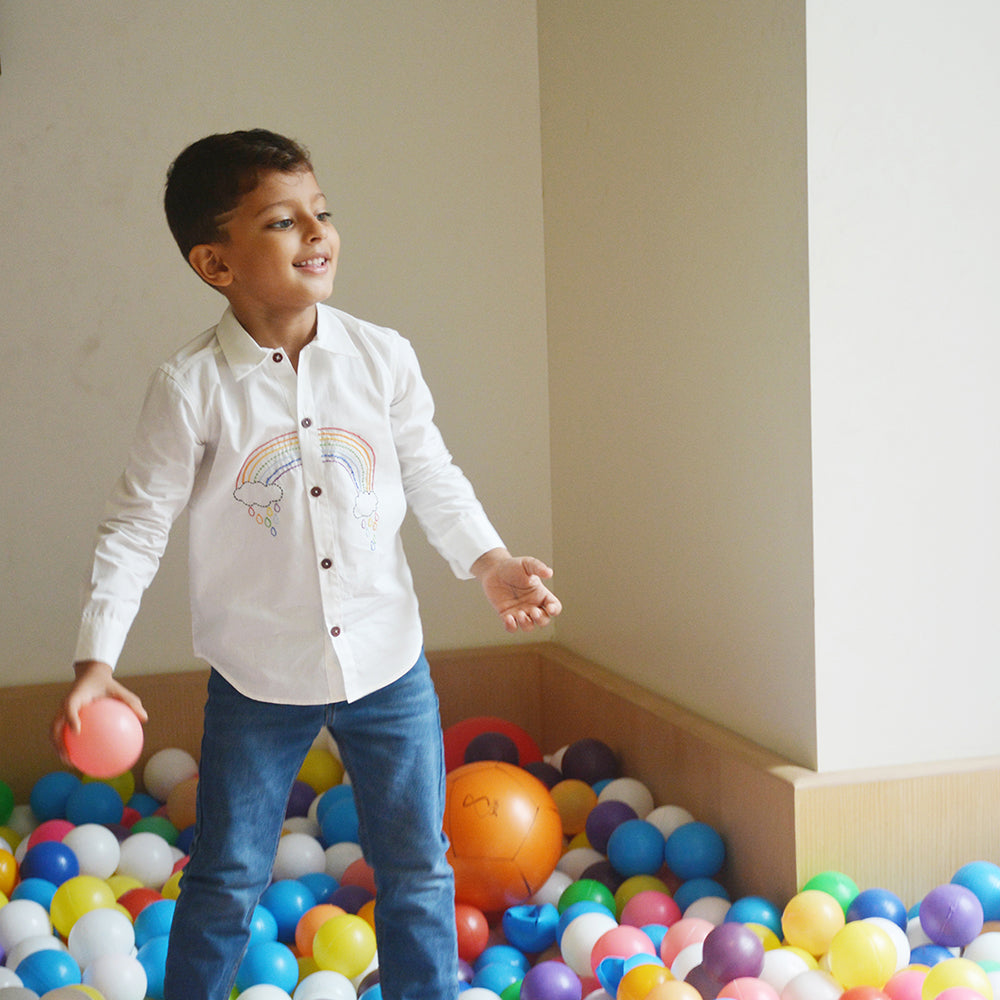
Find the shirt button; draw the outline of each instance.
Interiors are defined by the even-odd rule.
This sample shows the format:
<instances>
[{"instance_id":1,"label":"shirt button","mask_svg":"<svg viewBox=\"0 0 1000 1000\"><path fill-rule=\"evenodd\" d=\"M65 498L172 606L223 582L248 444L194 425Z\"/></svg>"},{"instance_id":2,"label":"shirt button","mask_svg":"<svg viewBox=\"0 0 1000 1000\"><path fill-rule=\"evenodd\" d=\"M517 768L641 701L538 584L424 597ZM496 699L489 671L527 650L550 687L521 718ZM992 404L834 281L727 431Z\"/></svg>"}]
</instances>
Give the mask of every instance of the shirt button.
<instances>
[{"instance_id":1,"label":"shirt button","mask_svg":"<svg viewBox=\"0 0 1000 1000\"><path fill-rule=\"evenodd\" d=\"M319 497L322 493L322 489L317 486L313 486L310 491L311 496L315 497Z\"/></svg>"},{"instance_id":2,"label":"shirt button","mask_svg":"<svg viewBox=\"0 0 1000 1000\"><path fill-rule=\"evenodd\" d=\"M329 569L333 566L332 560L328 558L323 558L320 563L321 568L325 569Z\"/></svg>"},{"instance_id":3,"label":"shirt button","mask_svg":"<svg viewBox=\"0 0 1000 1000\"><path fill-rule=\"evenodd\" d=\"M332 637L337 637L341 634L341 630L339 626L335 626L330 629L330 633Z\"/></svg>"},{"instance_id":4,"label":"shirt button","mask_svg":"<svg viewBox=\"0 0 1000 1000\"><path fill-rule=\"evenodd\" d=\"M312 424L312 419L306 417L301 420L301 426L304 428L309 428Z\"/></svg>"},{"instance_id":5,"label":"shirt button","mask_svg":"<svg viewBox=\"0 0 1000 1000\"><path fill-rule=\"evenodd\" d=\"M283 360L283 356L281 352L276 351L272 355L272 359L275 363L279 363Z\"/></svg>"}]
</instances>

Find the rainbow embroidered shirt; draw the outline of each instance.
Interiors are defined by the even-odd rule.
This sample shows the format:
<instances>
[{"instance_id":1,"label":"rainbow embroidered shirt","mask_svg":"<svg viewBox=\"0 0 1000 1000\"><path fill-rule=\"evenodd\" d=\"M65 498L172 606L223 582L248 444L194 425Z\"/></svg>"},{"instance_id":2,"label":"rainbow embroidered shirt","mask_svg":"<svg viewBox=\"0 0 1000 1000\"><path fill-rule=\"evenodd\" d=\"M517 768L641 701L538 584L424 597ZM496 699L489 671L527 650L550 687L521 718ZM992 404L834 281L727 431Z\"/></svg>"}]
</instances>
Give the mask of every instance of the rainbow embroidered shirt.
<instances>
[{"instance_id":1,"label":"rainbow embroidered shirt","mask_svg":"<svg viewBox=\"0 0 1000 1000\"><path fill-rule=\"evenodd\" d=\"M144 592L154 576L175 518L188 508L191 605L195 651L248 697L277 703L314 704L357 699L401 677L416 661L423 643L417 603L399 532L407 506L413 510L429 539L461 579L480 555L503 544L433 423L433 402L411 345L397 333L320 304L316 337L301 351L296 372L283 352L258 346L227 309L218 325L203 333L158 368L151 379L127 464L112 494L99 534L74 657L116 663Z\"/></svg>"}]
</instances>

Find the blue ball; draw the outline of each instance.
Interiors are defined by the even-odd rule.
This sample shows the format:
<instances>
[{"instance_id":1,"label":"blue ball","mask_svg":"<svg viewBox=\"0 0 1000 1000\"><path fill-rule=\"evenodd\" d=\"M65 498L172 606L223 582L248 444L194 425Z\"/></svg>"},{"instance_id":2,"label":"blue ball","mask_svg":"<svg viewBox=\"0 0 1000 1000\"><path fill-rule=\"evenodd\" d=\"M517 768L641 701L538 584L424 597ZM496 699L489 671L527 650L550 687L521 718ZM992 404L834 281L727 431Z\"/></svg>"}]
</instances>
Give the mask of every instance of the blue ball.
<instances>
[{"instance_id":1,"label":"blue ball","mask_svg":"<svg viewBox=\"0 0 1000 1000\"><path fill-rule=\"evenodd\" d=\"M28 955L19 963L15 971L25 988L34 991L40 996L59 987L82 983L81 971L74 959L66 952L54 950L41 950Z\"/></svg>"},{"instance_id":2,"label":"blue ball","mask_svg":"<svg viewBox=\"0 0 1000 1000\"><path fill-rule=\"evenodd\" d=\"M519 967L507 962L500 961L490 963L482 967L475 972L472 982L473 987L487 989L499 995L508 987L522 979L524 974Z\"/></svg>"},{"instance_id":3,"label":"blue ball","mask_svg":"<svg viewBox=\"0 0 1000 1000\"><path fill-rule=\"evenodd\" d=\"M889 890L878 888L871 888L859 892L850 905L846 914L846 921L853 921L873 917L878 917L890 920L905 932L907 927L907 909L901 899Z\"/></svg>"},{"instance_id":4,"label":"blue ball","mask_svg":"<svg viewBox=\"0 0 1000 1000\"><path fill-rule=\"evenodd\" d=\"M69 794L66 804L66 819L77 826L92 823L109 826L121 823L124 812L124 804L118 792L109 784L99 781L83 783Z\"/></svg>"},{"instance_id":5,"label":"blue ball","mask_svg":"<svg viewBox=\"0 0 1000 1000\"><path fill-rule=\"evenodd\" d=\"M137 951L136 958L142 966L146 974L147 980L147 999L152 1000L163 1000L165 968L169 938L165 935L148 939Z\"/></svg>"},{"instance_id":6,"label":"blue ball","mask_svg":"<svg viewBox=\"0 0 1000 1000\"><path fill-rule=\"evenodd\" d=\"M745 896L736 900L727 912L724 922L755 923L768 928L781 940L783 936L781 921L782 911L767 899L757 896Z\"/></svg>"},{"instance_id":7,"label":"blue ball","mask_svg":"<svg viewBox=\"0 0 1000 1000\"><path fill-rule=\"evenodd\" d=\"M269 984L277 987L290 994L294 989L299 979L299 968L295 956L287 946L277 941L264 941L249 945L237 971L236 983L239 993L257 984Z\"/></svg>"},{"instance_id":8,"label":"blue ball","mask_svg":"<svg viewBox=\"0 0 1000 1000\"><path fill-rule=\"evenodd\" d=\"M353 798L353 789L351 785L342 784L333 786L321 794L317 802L315 813L315 820L321 825L327 811L337 803L347 798Z\"/></svg>"},{"instance_id":9,"label":"blue ball","mask_svg":"<svg viewBox=\"0 0 1000 1000\"><path fill-rule=\"evenodd\" d=\"M474 964L474 969L477 973L486 966L495 963L505 964L519 970L521 977L530 967L530 963L525 954L513 946L500 944L487 947L477 958Z\"/></svg>"},{"instance_id":10,"label":"blue ball","mask_svg":"<svg viewBox=\"0 0 1000 1000\"><path fill-rule=\"evenodd\" d=\"M954 957L953 952L944 946L933 944L925 944L912 949L910 956L909 965L924 965L931 967L940 962Z\"/></svg>"},{"instance_id":11,"label":"blue ball","mask_svg":"<svg viewBox=\"0 0 1000 1000\"><path fill-rule=\"evenodd\" d=\"M323 810L322 819L318 819L323 841L326 846L344 842L359 843L359 819L353 795L338 798Z\"/></svg>"},{"instance_id":12,"label":"blue ball","mask_svg":"<svg viewBox=\"0 0 1000 1000\"><path fill-rule=\"evenodd\" d=\"M265 891L259 902L274 916L278 929L278 941L287 944L294 943L296 926L304 913L317 904L314 894L302 883L295 879L283 879L272 883Z\"/></svg>"},{"instance_id":13,"label":"blue ball","mask_svg":"<svg viewBox=\"0 0 1000 1000\"><path fill-rule=\"evenodd\" d=\"M663 865L665 842L662 832L655 825L638 818L625 821L615 828L608 839L606 856L615 870L626 878L641 874L652 875L659 871Z\"/></svg>"},{"instance_id":14,"label":"blue ball","mask_svg":"<svg viewBox=\"0 0 1000 1000\"><path fill-rule=\"evenodd\" d=\"M66 819L66 805L70 794L82 784L81 778L71 773L59 771L47 774L38 780L33 787L29 797L31 810L40 823L52 819Z\"/></svg>"},{"instance_id":15,"label":"blue ball","mask_svg":"<svg viewBox=\"0 0 1000 1000\"><path fill-rule=\"evenodd\" d=\"M18 899L29 899L40 904L46 911L50 910L52 898L56 892L57 886L47 880L36 877L23 878L14 888L10 896L11 901Z\"/></svg>"},{"instance_id":16,"label":"blue ball","mask_svg":"<svg viewBox=\"0 0 1000 1000\"><path fill-rule=\"evenodd\" d=\"M59 841L42 841L33 846L25 853L20 866L20 874L23 879L36 878L45 880L57 886L80 874L79 862L73 850Z\"/></svg>"},{"instance_id":17,"label":"blue ball","mask_svg":"<svg viewBox=\"0 0 1000 1000\"><path fill-rule=\"evenodd\" d=\"M258 904L251 915L249 943L253 944L265 941L277 941L278 935L278 927L276 919L270 911L262 905Z\"/></svg>"},{"instance_id":18,"label":"blue ball","mask_svg":"<svg viewBox=\"0 0 1000 1000\"><path fill-rule=\"evenodd\" d=\"M563 934L571 922L579 916L585 913L594 912L605 914L616 917L606 906L598 902L590 900L581 900L566 907L559 916L556 930L557 942L561 944Z\"/></svg>"},{"instance_id":19,"label":"blue ball","mask_svg":"<svg viewBox=\"0 0 1000 1000\"><path fill-rule=\"evenodd\" d=\"M307 887L316 898L318 904L329 902L330 896L340 887L337 879L325 872L311 872L299 876L299 881Z\"/></svg>"},{"instance_id":20,"label":"blue ball","mask_svg":"<svg viewBox=\"0 0 1000 1000\"><path fill-rule=\"evenodd\" d=\"M129 799L127 803L128 807L137 811L143 817L147 817L153 815L163 804L155 798L147 793L141 792L135 792Z\"/></svg>"},{"instance_id":21,"label":"blue ball","mask_svg":"<svg viewBox=\"0 0 1000 1000\"><path fill-rule=\"evenodd\" d=\"M557 907L550 903L539 905L526 904L510 907L503 913L502 924L504 936L509 943L528 955L541 953L555 943L559 916Z\"/></svg>"},{"instance_id":22,"label":"blue ball","mask_svg":"<svg viewBox=\"0 0 1000 1000\"><path fill-rule=\"evenodd\" d=\"M956 872L951 881L972 891L979 899L984 911L984 921L1000 921L1000 865L986 861L974 861L963 866Z\"/></svg>"},{"instance_id":23,"label":"blue ball","mask_svg":"<svg viewBox=\"0 0 1000 1000\"><path fill-rule=\"evenodd\" d=\"M717 897L728 901L730 897L728 892L722 884L715 880L707 877L697 877L684 882L673 892L673 898L682 912L697 900L706 897Z\"/></svg>"},{"instance_id":24,"label":"blue ball","mask_svg":"<svg viewBox=\"0 0 1000 1000\"><path fill-rule=\"evenodd\" d=\"M134 927L136 946L141 948L147 942L157 937L164 937L168 935L170 930L176 905L176 901L172 899L161 899L153 902L143 908L135 918Z\"/></svg>"},{"instance_id":25,"label":"blue ball","mask_svg":"<svg viewBox=\"0 0 1000 1000\"><path fill-rule=\"evenodd\" d=\"M668 867L676 876L685 881L690 879L715 876L720 870L725 860L725 847L721 836L714 828L702 822L692 821L677 827L666 840L664 852L664 859Z\"/></svg>"}]
</instances>

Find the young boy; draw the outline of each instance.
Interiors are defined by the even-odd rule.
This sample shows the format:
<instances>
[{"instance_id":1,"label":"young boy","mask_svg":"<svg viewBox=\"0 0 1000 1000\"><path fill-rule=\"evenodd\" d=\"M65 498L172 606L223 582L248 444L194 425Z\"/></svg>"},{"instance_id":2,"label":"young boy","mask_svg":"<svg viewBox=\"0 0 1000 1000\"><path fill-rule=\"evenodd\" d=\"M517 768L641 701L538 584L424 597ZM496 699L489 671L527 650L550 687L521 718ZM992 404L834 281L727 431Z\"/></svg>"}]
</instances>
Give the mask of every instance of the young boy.
<instances>
[{"instance_id":1,"label":"young boy","mask_svg":"<svg viewBox=\"0 0 1000 1000\"><path fill-rule=\"evenodd\" d=\"M510 557L432 423L433 405L411 348L399 335L321 304L332 292L340 242L305 149L281 135L255 130L207 137L183 151L169 171L164 204L171 231L195 273L229 300L223 319L160 366L151 381L132 451L101 527L76 650L76 680L52 726L57 747L65 725L78 730L80 708L97 696L118 696L146 720L140 699L113 678L113 668L177 514L189 510L191 594L195 651L212 666L200 761L196 832L175 913L165 980L165 1000L227 999L246 944L251 914L269 880L289 792L306 753L323 725L332 731L355 791L363 852L377 875L376 923L382 992L386 1000L445 1000L458 992L453 884L442 833L444 769L437 701L423 652L416 597L399 539L407 506L460 578L477 578L508 632L546 625L562 608L543 582L552 571L537 559Z\"/></svg>"}]
</instances>

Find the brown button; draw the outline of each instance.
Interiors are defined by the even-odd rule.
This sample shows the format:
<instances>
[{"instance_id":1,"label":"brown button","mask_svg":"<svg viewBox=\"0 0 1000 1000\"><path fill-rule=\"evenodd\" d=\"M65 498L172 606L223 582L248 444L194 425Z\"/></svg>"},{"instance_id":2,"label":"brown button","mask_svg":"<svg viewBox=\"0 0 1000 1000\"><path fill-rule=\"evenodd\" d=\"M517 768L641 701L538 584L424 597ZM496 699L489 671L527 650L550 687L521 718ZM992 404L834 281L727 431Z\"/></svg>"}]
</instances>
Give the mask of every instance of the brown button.
<instances>
[{"instance_id":1,"label":"brown button","mask_svg":"<svg viewBox=\"0 0 1000 1000\"><path fill-rule=\"evenodd\" d=\"M315 497L319 497L322 493L322 489L317 486L313 486L310 491L311 496Z\"/></svg>"},{"instance_id":2,"label":"brown button","mask_svg":"<svg viewBox=\"0 0 1000 1000\"><path fill-rule=\"evenodd\" d=\"M330 633L332 637L337 637L341 634L341 630L339 626L335 626L330 629Z\"/></svg>"},{"instance_id":3,"label":"brown button","mask_svg":"<svg viewBox=\"0 0 1000 1000\"><path fill-rule=\"evenodd\" d=\"M301 420L301 426L305 428L309 428L312 424L312 419L306 417Z\"/></svg>"},{"instance_id":4,"label":"brown button","mask_svg":"<svg viewBox=\"0 0 1000 1000\"><path fill-rule=\"evenodd\" d=\"M283 360L283 356L281 352L274 352L272 355L272 359L275 363L279 363Z\"/></svg>"},{"instance_id":5,"label":"brown button","mask_svg":"<svg viewBox=\"0 0 1000 1000\"><path fill-rule=\"evenodd\" d=\"M332 560L328 558L324 558L320 564L321 568L326 569L330 569L332 566Z\"/></svg>"}]
</instances>

